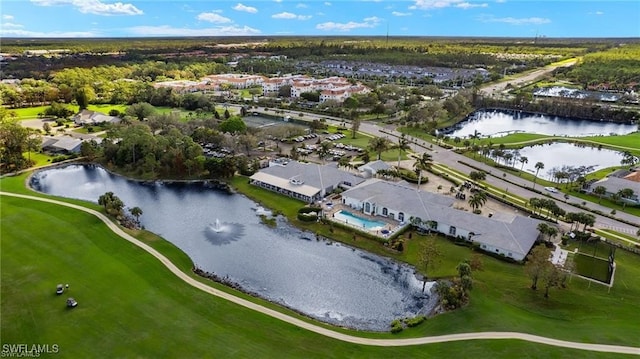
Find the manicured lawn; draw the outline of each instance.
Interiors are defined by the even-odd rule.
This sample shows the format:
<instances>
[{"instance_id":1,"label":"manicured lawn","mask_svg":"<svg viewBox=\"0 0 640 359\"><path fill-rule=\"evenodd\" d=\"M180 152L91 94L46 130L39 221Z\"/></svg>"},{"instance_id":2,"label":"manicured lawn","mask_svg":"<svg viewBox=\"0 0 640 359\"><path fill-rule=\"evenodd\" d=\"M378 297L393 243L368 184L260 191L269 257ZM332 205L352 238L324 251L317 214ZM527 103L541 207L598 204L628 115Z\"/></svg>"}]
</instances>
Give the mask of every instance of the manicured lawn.
<instances>
[{"instance_id":1,"label":"manicured lawn","mask_svg":"<svg viewBox=\"0 0 640 359\"><path fill-rule=\"evenodd\" d=\"M355 139L351 138L351 131L343 131L345 137L336 141L342 143L346 145L350 145L359 147L365 149L367 149L369 145L369 142L372 137L368 136L358 133L357 134ZM398 157L398 150L394 149L390 149L381 153L381 160L386 161L397 161ZM370 160L377 160L377 153L369 150ZM406 151L401 154L401 160L408 159ZM393 146L393 143L390 144Z\"/></svg>"},{"instance_id":2,"label":"manicured lawn","mask_svg":"<svg viewBox=\"0 0 640 359\"><path fill-rule=\"evenodd\" d=\"M29 119L38 118L38 114L43 112L48 106L38 106L34 107L31 107L15 109L8 109L11 111L15 111L19 119ZM123 112L127 109L127 105L119 105L102 104L98 105L89 105L87 109L100 112L107 114L113 109ZM76 105L65 105L71 109L75 112L78 112L79 107Z\"/></svg>"},{"instance_id":3,"label":"manicured lawn","mask_svg":"<svg viewBox=\"0 0 640 359\"><path fill-rule=\"evenodd\" d=\"M199 291L180 281L148 254L112 234L94 217L74 210L44 203L6 197L2 197L2 281L1 285L2 343L54 343L59 345L61 358L116 357L224 357L297 358L360 357L364 358L413 357L464 357L470 355L481 357L536 357L562 358L566 357L611 358L611 355L556 348L510 340L458 342L421 346L382 348L349 344L325 338L230 303ZM186 266L189 259L170 245L156 246L163 240L146 237L149 242L164 252L181 267ZM53 294L57 283L70 284L69 291L60 296ZM80 304L72 310L65 308L65 299L72 295Z\"/></svg>"}]
</instances>

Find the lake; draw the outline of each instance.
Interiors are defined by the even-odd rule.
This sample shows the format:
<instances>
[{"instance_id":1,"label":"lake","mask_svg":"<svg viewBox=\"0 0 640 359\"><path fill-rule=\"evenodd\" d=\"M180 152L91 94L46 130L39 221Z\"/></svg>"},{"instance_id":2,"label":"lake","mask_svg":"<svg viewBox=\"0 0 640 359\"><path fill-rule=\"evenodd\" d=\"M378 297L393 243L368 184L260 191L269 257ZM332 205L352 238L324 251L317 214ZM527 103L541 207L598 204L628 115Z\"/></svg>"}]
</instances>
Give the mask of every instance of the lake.
<instances>
[{"instance_id":1,"label":"lake","mask_svg":"<svg viewBox=\"0 0 640 359\"><path fill-rule=\"evenodd\" d=\"M143 211L141 221L145 228L163 237L184 251L199 268L238 283L243 289L327 323L363 330L386 331L393 319L427 313L436 305L437 297L422 294L422 282L417 278L413 267L338 243L315 239L315 234L299 231L279 216L276 229L262 224L259 215L269 212L242 195L228 193L209 188L204 184L175 184L156 182L137 182L112 174L100 167L91 165L71 165L37 172L32 177L31 184L34 189L54 195L96 202L99 196L110 191L122 199L126 207L139 206ZM433 284L428 283L426 293Z\"/></svg>"},{"instance_id":2,"label":"lake","mask_svg":"<svg viewBox=\"0 0 640 359\"><path fill-rule=\"evenodd\" d=\"M477 131L484 137L490 136L495 137L517 132L534 133L548 135L580 137L598 135L608 135L613 134L622 135L638 131L638 125L632 124L622 124L604 121L593 121L527 113L496 111L476 111L454 127L447 130L447 135L451 137L458 137L463 138L472 135Z\"/></svg>"}]
</instances>

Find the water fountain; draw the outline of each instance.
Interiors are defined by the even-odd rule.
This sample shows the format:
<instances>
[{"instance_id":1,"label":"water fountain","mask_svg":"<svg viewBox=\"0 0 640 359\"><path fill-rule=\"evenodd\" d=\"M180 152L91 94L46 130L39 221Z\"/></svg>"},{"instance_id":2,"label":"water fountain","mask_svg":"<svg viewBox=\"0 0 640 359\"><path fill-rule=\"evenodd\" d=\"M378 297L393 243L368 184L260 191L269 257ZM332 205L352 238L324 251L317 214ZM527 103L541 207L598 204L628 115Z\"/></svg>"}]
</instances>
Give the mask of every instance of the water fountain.
<instances>
[{"instance_id":1,"label":"water fountain","mask_svg":"<svg viewBox=\"0 0 640 359\"><path fill-rule=\"evenodd\" d=\"M210 224L205 228L204 233L207 239L212 243L216 245L228 244L229 243L236 240L242 236L244 227L242 224L234 223L221 222L217 217L215 222Z\"/></svg>"},{"instance_id":2,"label":"water fountain","mask_svg":"<svg viewBox=\"0 0 640 359\"><path fill-rule=\"evenodd\" d=\"M215 233L219 233L222 232L222 228L220 224L220 222L218 218L216 218L215 223L212 228L212 229Z\"/></svg>"}]
</instances>

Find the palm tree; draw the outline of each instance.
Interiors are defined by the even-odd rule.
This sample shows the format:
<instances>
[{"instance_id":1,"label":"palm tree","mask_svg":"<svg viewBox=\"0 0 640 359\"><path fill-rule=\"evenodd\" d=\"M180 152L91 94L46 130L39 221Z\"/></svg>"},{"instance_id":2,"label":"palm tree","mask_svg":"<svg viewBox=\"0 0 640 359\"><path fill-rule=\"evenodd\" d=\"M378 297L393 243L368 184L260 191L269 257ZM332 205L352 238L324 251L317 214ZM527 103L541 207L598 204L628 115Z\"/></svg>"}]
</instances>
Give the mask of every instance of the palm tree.
<instances>
[{"instance_id":1,"label":"palm tree","mask_svg":"<svg viewBox=\"0 0 640 359\"><path fill-rule=\"evenodd\" d=\"M536 171L533 183L533 188L535 188L536 181L537 177L538 174L541 169L544 169L544 163L540 162L537 162L534 167L536 168Z\"/></svg>"},{"instance_id":2,"label":"palm tree","mask_svg":"<svg viewBox=\"0 0 640 359\"><path fill-rule=\"evenodd\" d=\"M415 162L414 163L414 168L416 171L418 175L418 190L420 187L422 175L422 171L430 169L432 164L432 156L425 152L426 153L423 153L421 157L417 158Z\"/></svg>"},{"instance_id":3,"label":"palm tree","mask_svg":"<svg viewBox=\"0 0 640 359\"><path fill-rule=\"evenodd\" d=\"M606 187L599 185L601 186L597 186L593 189L593 193L597 195L598 195L599 201L598 199L598 203L600 203L602 196L606 194Z\"/></svg>"},{"instance_id":4,"label":"palm tree","mask_svg":"<svg viewBox=\"0 0 640 359\"><path fill-rule=\"evenodd\" d=\"M476 139L478 139L480 137L481 133L476 129L475 129L473 134L468 136L473 139L472 145L473 144L475 144Z\"/></svg>"},{"instance_id":5,"label":"palm tree","mask_svg":"<svg viewBox=\"0 0 640 359\"><path fill-rule=\"evenodd\" d=\"M324 159L327 155L332 147L332 143L327 141L323 141L320 145L319 150L318 149L320 159L324 162Z\"/></svg>"},{"instance_id":6,"label":"palm tree","mask_svg":"<svg viewBox=\"0 0 640 359\"><path fill-rule=\"evenodd\" d=\"M141 208L136 206L137 207L129 208L129 210L130 214L135 217L136 223L138 226L140 223L139 218L143 213L142 209Z\"/></svg>"},{"instance_id":7,"label":"palm tree","mask_svg":"<svg viewBox=\"0 0 640 359\"><path fill-rule=\"evenodd\" d=\"M398 163L397 168L399 169L400 168L400 164L402 153L409 149L409 142L406 138L404 132L398 139L398 143L393 147L398 150Z\"/></svg>"},{"instance_id":8,"label":"palm tree","mask_svg":"<svg viewBox=\"0 0 640 359\"><path fill-rule=\"evenodd\" d=\"M389 149L390 145L389 141L387 138L381 137L373 137L369 142L368 148L373 151L377 154L377 159L380 160L382 152L383 152Z\"/></svg>"},{"instance_id":9,"label":"palm tree","mask_svg":"<svg viewBox=\"0 0 640 359\"><path fill-rule=\"evenodd\" d=\"M622 152L623 157L621 161L621 165L626 166L624 165L628 165L631 167L636 163L638 162L638 158L633 155L630 151L626 151Z\"/></svg>"},{"instance_id":10,"label":"palm tree","mask_svg":"<svg viewBox=\"0 0 640 359\"><path fill-rule=\"evenodd\" d=\"M522 172L525 164L528 163L528 158L526 156L522 156L518 159L520 163L521 161L521 170L519 175L520 177Z\"/></svg>"},{"instance_id":11,"label":"palm tree","mask_svg":"<svg viewBox=\"0 0 640 359\"><path fill-rule=\"evenodd\" d=\"M634 194L634 192L632 189L628 188L623 188L625 189L622 189L617 192L618 196L622 199L623 206L623 210L625 209L627 201L626 200L631 198Z\"/></svg>"},{"instance_id":12,"label":"palm tree","mask_svg":"<svg viewBox=\"0 0 640 359\"><path fill-rule=\"evenodd\" d=\"M487 198L485 193L480 191L478 191L473 195L471 196L468 202L472 209L475 211L483 206L486 202Z\"/></svg>"}]
</instances>

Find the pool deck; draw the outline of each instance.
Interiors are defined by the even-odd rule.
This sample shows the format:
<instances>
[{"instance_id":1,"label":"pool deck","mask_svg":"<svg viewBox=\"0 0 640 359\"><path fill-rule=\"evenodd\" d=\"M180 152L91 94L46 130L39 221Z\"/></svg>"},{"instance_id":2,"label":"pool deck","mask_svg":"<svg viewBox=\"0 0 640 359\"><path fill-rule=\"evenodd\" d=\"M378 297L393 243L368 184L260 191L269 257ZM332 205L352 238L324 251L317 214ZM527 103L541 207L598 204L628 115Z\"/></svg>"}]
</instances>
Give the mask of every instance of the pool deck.
<instances>
[{"instance_id":1,"label":"pool deck","mask_svg":"<svg viewBox=\"0 0 640 359\"><path fill-rule=\"evenodd\" d=\"M339 202L337 203L329 201L322 204L322 207L325 214L325 218L333 222L339 223L351 227L355 230L377 236L384 239L388 238L405 225L402 224L394 220L380 216L372 216L365 214L360 211L344 205ZM384 222L387 225L382 229L365 229L357 225L351 224L334 217L335 213L342 210L347 211L359 217L374 221ZM388 231L388 233L380 233L384 230Z\"/></svg>"}]
</instances>

